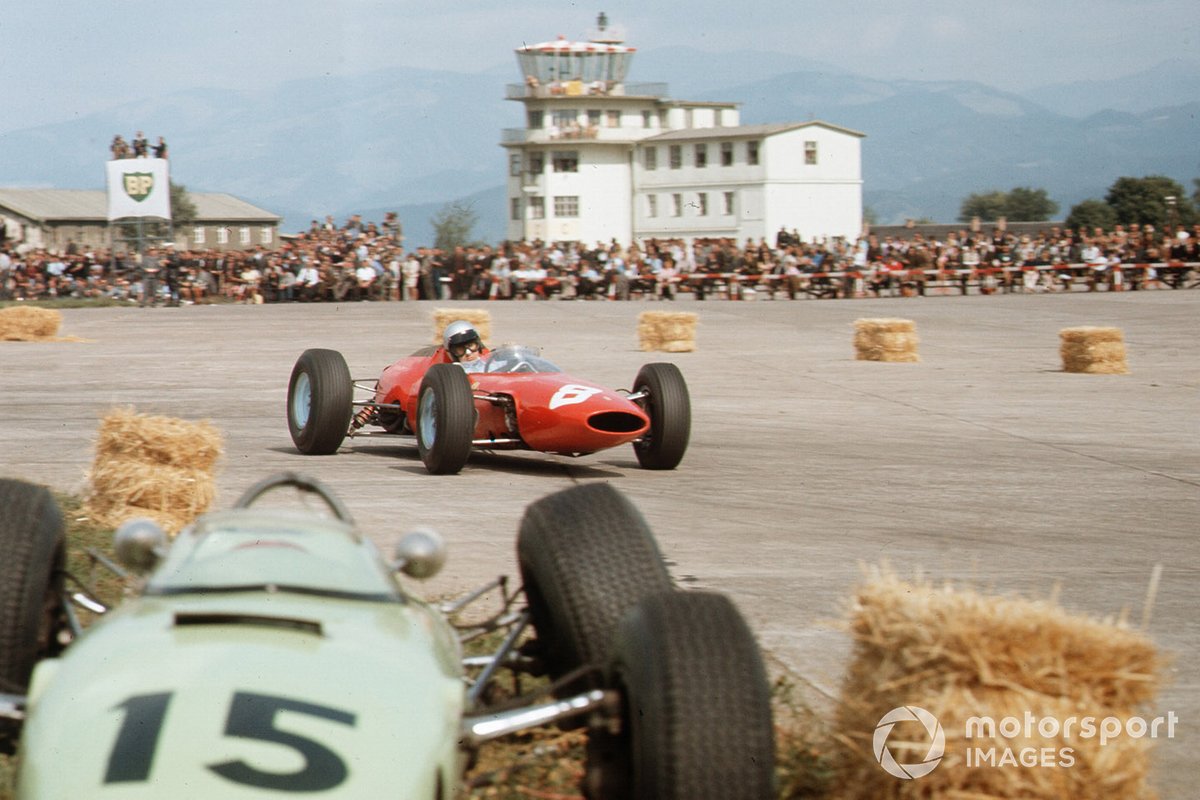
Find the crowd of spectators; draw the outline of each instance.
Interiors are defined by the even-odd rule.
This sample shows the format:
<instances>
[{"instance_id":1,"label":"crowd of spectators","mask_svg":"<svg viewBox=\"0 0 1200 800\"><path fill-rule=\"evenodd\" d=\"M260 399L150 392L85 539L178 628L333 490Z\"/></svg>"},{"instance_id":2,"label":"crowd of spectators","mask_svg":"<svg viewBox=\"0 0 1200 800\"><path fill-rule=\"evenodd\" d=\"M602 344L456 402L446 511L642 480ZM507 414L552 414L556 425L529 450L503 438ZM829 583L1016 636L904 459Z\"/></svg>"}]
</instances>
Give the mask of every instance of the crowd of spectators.
<instances>
[{"instance_id":1,"label":"crowd of spectators","mask_svg":"<svg viewBox=\"0 0 1200 800\"><path fill-rule=\"evenodd\" d=\"M119 133L115 135L110 145L111 159L145 158L150 157L168 159L168 147L163 136L157 137L157 142L152 146L142 131L139 130L131 140L127 140Z\"/></svg>"},{"instance_id":2,"label":"crowd of spectators","mask_svg":"<svg viewBox=\"0 0 1200 800\"><path fill-rule=\"evenodd\" d=\"M390 213L382 223L365 222L356 214L339 226L329 217L270 250L260 246L248 251L187 250L164 244L137 255L68 247L63 254L0 243L0 300L60 297L103 297L144 304L183 304L216 301L256 303L449 299L674 299L681 290L701 299L715 295L735 299L751 291L767 291L777 297L832 297L924 293L929 285L983 292L1068 290L1082 286L1138 289L1156 280L1177 288L1189 279L1188 267L1167 269L1161 262L1200 262L1200 225L1191 230L1154 228L1075 231L1052 226L1035 234L1018 235L998 228L988 233L961 230L936 238L917 232L908 237L866 235L855 241L840 239L807 242L783 229L774 241L652 240L639 245L612 242L593 246L522 241L442 250L426 247L405 250L399 221ZM1158 268L1121 269L1132 264L1160 264ZM1128 277L1119 283L1113 276L1124 271Z\"/></svg>"}]
</instances>

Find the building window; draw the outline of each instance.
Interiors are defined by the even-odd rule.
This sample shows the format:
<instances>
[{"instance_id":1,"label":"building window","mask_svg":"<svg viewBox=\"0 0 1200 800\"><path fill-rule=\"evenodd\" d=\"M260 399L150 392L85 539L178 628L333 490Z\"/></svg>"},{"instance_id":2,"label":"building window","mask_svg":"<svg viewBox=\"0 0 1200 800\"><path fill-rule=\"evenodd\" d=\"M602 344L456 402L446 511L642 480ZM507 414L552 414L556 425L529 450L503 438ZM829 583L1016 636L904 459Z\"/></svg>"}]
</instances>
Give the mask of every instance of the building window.
<instances>
[{"instance_id":1,"label":"building window","mask_svg":"<svg viewBox=\"0 0 1200 800\"><path fill-rule=\"evenodd\" d=\"M267 246L271 245L274 240L274 228L271 226L263 226L260 230L260 244Z\"/></svg>"},{"instance_id":2,"label":"building window","mask_svg":"<svg viewBox=\"0 0 1200 800\"><path fill-rule=\"evenodd\" d=\"M657 147L653 146L648 146L643 149L643 165L645 170L649 171L657 169Z\"/></svg>"},{"instance_id":3,"label":"building window","mask_svg":"<svg viewBox=\"0 0 1200 800\"><path fill-rule=\"evenodd\" d=\"M707 165L707 144L696 144L694 147L694 163L696 168L705 168Z\"/></svg>"},{"instance_id":4,"label":"building window","mask_svg":"<svg viewBox=\"0 0 1200 800\"><path fill-rule=\"evenodd\" d=\"M554 199L554 214L556 218L573 218L579 216L579 200L578 196L556 196Z\"/></svg>"},{"instance_id":5,"label":"building window","mask_svg":"<svg viewBox=\"0 0 1200 800\"><path fill-rule=\"evenodd\" d=\"M220 245L224 245L229 243L229 228L223 226L217 227L217 243Z\"/></svg>"},{"instance_id":6,"label":"building window","mask_svg":"<svg viewBox=\"0 0 1200 800\"><path fill-rule=\"evenodd\" d=\"M735 214L735 193L731 191L723 192L723 214L727 216L731 216Z\"/></svg>"},{"instance_id":7,"label":"building window","mask_svg":"<svg viewBox=\"0 0 1200 800\"><path fill-rule=\"evenodd\" d=\"M536 220L545 219L545 210L544 197L540 196L531 196L529 199L529 217Z\"/></svg>"},{"instance_id":8,"label":"building window","mask_svg":"<svg viewBox=\"0 0 1200 800\"><path fill-rule=\"evenodd\" d=\"M206 235L206 229L202 226L195 226L193 230L193 244L202 245L205 243Z\"/></svg>"},{"instance_id":9,"label":"building window","mask_svg":"<svg viewBox=\"0 0 1200 800\"><path fill-rule=\"evenodd\" d=\"M681 194L677 193L672 194L672 215L676 217L682 216L683 203Z\"/></svg>"},{"instance_id":10,"label":"building window","mask_svg":"<svg viewBox=\"0 0 1200 800\"><path fill-rule=\"evenodd\" d=\"M514 221L519 221L521 218L521 214L522 206L520 197L512 197L510 200L510 219Z\"/></svg>"},{"instance_id":11,"label":"building window","mask_svg":"<svg viewBox=\"0 0 1200 800\"><path fill-rule=\"evenodd\" d=\"M552 154L552 168L554 172L562 173L565 172L578 172L579 155L577 151L554 151Z\"/></svg>"},{"instance_id":12,"label":"building window","mask_svg":"<svg viewBox=\"0 0 1200 800\"><path fill-rule=\"evenodd\" d=\"M239 241L241 245L249 245L251 242L251 231L249 227L244 226L239 228Z\"/></svg>"},{"instance_id":13,"label":"building window","mask_svg":"<svg viewBox=\"0 0 1200 800\"><path fill-rule=\"evenodd\" d=\"M544 171L544 153L540 151L535 151L528 154L528 172L531 177L540 176Z\"/></svg>"},{"instance_id":14,"label":"building window","mask_svg":"<svg viewBox=\"0 0 1200 800\"><path fill-rule=\"evenodd\" d=\"M669 163L671 169L680 169L682 166L682 147L679 145L671 145L669 148Z\"/></svg>"},{"instance_id":15,"label":"building window","mask_svg":"<svg viewBox=\"0 0 1200 800\"><path fill-rule=\"evenodd\" d=\"M522 158L522 154L519 152L514 152L510 154L510 161L509 174L513 177L517 177L521 174Z\"/></svg>"},{"instance_id":16,"label":"building window","mask_svg":"<svg viewBox=\"0 0 1200 800\"><path fill-rule=\"evenodd\" d=\"M652 111L646 110L642 112L643 120L643 128L649 128L653 127L653 122L654 116Z\"/></svg>"},{"instance_id":17,"label":"building window","mask_svg":"<svg viewBox=\"0 0 1200 800\"><path fill-rule=\"evenodd\" d=\"M607 111L607 123L608 127L616 128L621 126L621 111L618 109L611 109Z\"/></svg>"},{"instance_id":18,"label":"building window","mask_svg":"<svg viewBox=\"0 0 1200 800\"><path fill-rule=\"evenodd\" d=\"M733 164L733 142L722 142L720 146L721 158L721 165L725 167L732 166Z\"/></svg>"},{"instance_id":19,"label":"building window","mask_svg":"<svg viewBox=\"0 0 1200 800\"><path fill-rule=\"evenodd\" d=\"M818 156L817 141L805 141L805 165L816 165L818 162Z\"/></svg>"},{"instance_id":20,"label":"building window","mask_svg":"<svg viewBox=\"0 0 1200 800\"><path fill-rule=\"evenodd\" d=\"M748 164L756 166L760 164L760 159L759 155L760 151L760 141L754 140L747 142L747 160Z\"/></svg>"},{"instance_id":21,"label":"building window","mask_svg":"<svg viewBox=\"0 0 1200 800\"><path fill-rule=\"evenodd\" d=\"M566 129L578 124L578 112L574 109L566 110L562 109L558 109L553 111L552 121L554 126L560 129Z\"/></svg>"},{"instance_id":22,"label":"building window","mask_svg":"<svg viewBox=\"0 0 1200 800\"><path fill-rule=\"evenodd\" d=\"M601 110L597 109L588 109L587 114L588 124L589 128L597 128L601 125L602 114Z\"/></svg>"},{"instance_id":23,"label":"building window","mask_svg":"<svg viewBox=\"0 0 1200 800\"><path fill-rule=\"evenodd\" d=\"M540 109L529 109L527 112L527 128L536 130L544 128L544 111Z\"/></svg>"},{"instance_id":24,"label":"building window","mask_svg":"<svg viewBox=\"0 0 1200 800\"><path fill-rule=\"evenodd\" d=\"M708 216L708 194L704 192L697 193L697 198L698 216Z\"/></svg>"},{"instance_id":25,"label":"building window","mask_svg":"<svg viewBox=\"0 0 1200 800\"><path fill-rule=\"evenodd\" d=\"M658 216L657 199L657 195L650 194L646 196L647 206L647 216L653 218Z\"/></svg>"}]
</instances>

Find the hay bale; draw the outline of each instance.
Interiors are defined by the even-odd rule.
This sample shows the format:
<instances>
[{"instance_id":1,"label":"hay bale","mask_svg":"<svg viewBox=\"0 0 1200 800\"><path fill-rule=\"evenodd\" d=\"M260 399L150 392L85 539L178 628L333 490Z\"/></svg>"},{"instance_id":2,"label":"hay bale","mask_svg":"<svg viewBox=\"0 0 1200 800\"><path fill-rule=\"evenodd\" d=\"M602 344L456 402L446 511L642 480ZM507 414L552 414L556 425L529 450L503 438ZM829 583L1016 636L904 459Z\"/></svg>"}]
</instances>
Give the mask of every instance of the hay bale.
<instances>
[{"instance_id":1,"label":"hay bale","mask_svg":"<svg viewBox=\"0 0 1200 800\"><path fill-rule=\"evenodd\" d=\"M479 333L485 344L491 340L491 323L490 312L485 309L470 309L438 308L433 311L434 333L434 344L442 345L444 329L451 323L460 320L465 320L471 323Z\"/></svg>"},{"instance_id":2,"label":"hay bale","mask_svg":"<svg viewBox=\"0 0 1200 800\"><path fill-rule=\"evenodd\" d=\"M222 451L222 438L217 428L209 422L191 422L171 417L140 414L129 408L117 408L109 411L102 420L97 439L97 456L103 455L106 460L133 460L149 464L211 472Z\"/></svg>"},{"instance_id":3,"label":"hay bale","mask_svg":"<svg viewBox=\"0 0 1200 800\"><path fill-rule=\"evenodd\" d=\"M1083 326L1060 330L1060 352L1064 371L1071 373L1102 374L1128 374L1123 334L1120 328Z\"/></svg>"},{"instance_id":4,"label":"hay bale","mask_svg":"<svg viewBox=\"0 0 1200 800\"><path fill-rule=\"evenodd\" d=\"M30 306L13 306L0 309L0 340L9 341L34 341L54 338L60 329L62 318L60 311Z\"/></svg>"},{"instance_id":5,"label":"hay bale","mask_svg":"<svg viewBox=\"0 0 1200 800\"><path fill-rule=\"evenodd\" d=\"M699 316L692 312L676 312L646 311L639 314L638 331L640 347L643 351L657 350L667 352L693 352L696 346L695 329Z\"/></svg>"},{"instance_id":6,"label":"hay bale","mask_svg":"<svg viewBox=\"0 0 1200 800\"><path fill-rule=\"evenodd\" d=\"M209 508L215 495L215 464L222 451L222 438L215 426L207 422L194 423L169 417L142 415L128 408L111 410L102 420L97 440L95 460L89 474L91 486L84 509L95 522L114 527L133 517L147 517L155 520L170 532L177 532Z\"/></svg>"},{"instance_id":7,"label":"hay bale","mask_svg":"<svg viewBox=\"0 0 1200 800\"><path fill-rule=\"evenodd\" d=\"M880 318L882 319L859 319L854 322L855 329L854 344L857 360L863 360L887 362L919 362L918 347L919 340L913 320Z\"/></svg>"},{"instance_id":8,"label":"hay bale","mask_svg":"<svg viewBox=\"0 0 1200 800\"><path fill-rule=\"evenodd\" d=\"M845 798L969 797L974 798L1152 798L1147 782L1151 739L1121 735L1106 742L1079 735L1083 717L1116 718L1122 726L1155 698L1162 664L1154 645L1140 634L1118 625L1070 615L1052 603L985 596L972 591L902 581L883 574L859 589L851 620L855 648L837 712L838 739L843 747L836 784L845 787ZM900 780L883 770L873 750L875 729L885 714L902 706L917 706L932 713L946 737L943 757L932 771L914 780ZM928 753L931 739L917 722L900 722L885 741L897 764L918 764ZM995 723L996 738L968 735L967 720L989 718ZM1021 764L1021 754L1052 759L1056 766ZM994 748L997 767L980 761L981 752ZM1074 717L1073 735L1063 737L1061 725ZM1017 730L1001 731L1005 719L1020 721ZM1010 749L1018 763L1003 760Z\"/></svg>"}]
</instances>

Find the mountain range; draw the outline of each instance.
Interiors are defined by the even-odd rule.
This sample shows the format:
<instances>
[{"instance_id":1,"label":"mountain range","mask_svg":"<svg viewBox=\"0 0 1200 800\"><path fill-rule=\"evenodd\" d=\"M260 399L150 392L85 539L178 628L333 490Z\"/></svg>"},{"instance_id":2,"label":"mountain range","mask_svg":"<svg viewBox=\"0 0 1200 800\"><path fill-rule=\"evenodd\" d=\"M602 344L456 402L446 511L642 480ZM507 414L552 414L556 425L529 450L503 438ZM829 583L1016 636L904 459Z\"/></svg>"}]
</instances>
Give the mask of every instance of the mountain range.
<instances>
[{"instance_id":1,"label":"mountain range","mask_svg":"<svg viewBox=\"0 0 1200 800\"><path fill-rule=\"evenodd\" d=\"M0 185L20 187L99 188L112 136L140 131L169 140L173 180L193 191L225 191L285 217L284 231L304 230L311 219L360 213L375 221L394 209L405 222L409 245L432 242L431 216L449 200L464 199L478 211L477 236L490 242L503 238L505 157L498 144L502 129L523 126L521 103L504 100L505 84L520 80L515 65L471 73L398 68L355 76L300 79L257 91L199 88L154 96L65 121L0 131ZM1019 94L968 81L920 81L871 78L787 54L741 51L716 54L688 47L639 51L629 79L668 82L672 98L741 102L743 124L819 119L866 133L863 145L864 202L880 224L915 218L952 222L967 194L1023 186L1045 189L1064 215L1075 202L1102 195L1117 177L1164 174L1188 186L1200 173L1200 61L1171 59L1148 71L1114 80L1045 85Z\"/></svg>"}]
</instances>

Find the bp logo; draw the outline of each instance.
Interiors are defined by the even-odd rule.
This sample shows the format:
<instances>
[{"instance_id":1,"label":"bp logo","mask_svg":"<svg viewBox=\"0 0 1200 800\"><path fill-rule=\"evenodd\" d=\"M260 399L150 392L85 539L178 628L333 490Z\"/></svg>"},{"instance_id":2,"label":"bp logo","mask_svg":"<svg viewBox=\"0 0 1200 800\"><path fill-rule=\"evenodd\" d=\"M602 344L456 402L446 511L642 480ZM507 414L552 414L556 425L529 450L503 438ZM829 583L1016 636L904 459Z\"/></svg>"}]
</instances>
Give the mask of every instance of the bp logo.
<instances>
[{"instance_id":1,"label":"bp logo","mask_svg":"<svg viewBox=\"0 0 1200 800\"><path fill-rule=\"evenodd\" d=\"M891 710L881 718L874 732L873 743L873 753L884 770L895 777L907 780L925 776L935 769L943 756L945 748L945 737L943 729L935 716L925 709L915 706L903 706ZM922 761L911 764L899 764L886 747L888 738L897 722L914 721L921 723L930 741L929 749Z\"/></svg>"},{"instance_id":2,"label":"bp logo","mask_svg":"<svg viewBox=\"0 0 1200 800\"><path fill-rule=\"evenodd\" d=\"M124 190L129 197L135 201L142 202L152 193L154 186L154 177L152 173L123 173L123 184Z\"/></svg>"}]
</instances>

